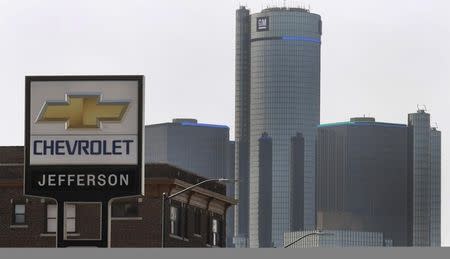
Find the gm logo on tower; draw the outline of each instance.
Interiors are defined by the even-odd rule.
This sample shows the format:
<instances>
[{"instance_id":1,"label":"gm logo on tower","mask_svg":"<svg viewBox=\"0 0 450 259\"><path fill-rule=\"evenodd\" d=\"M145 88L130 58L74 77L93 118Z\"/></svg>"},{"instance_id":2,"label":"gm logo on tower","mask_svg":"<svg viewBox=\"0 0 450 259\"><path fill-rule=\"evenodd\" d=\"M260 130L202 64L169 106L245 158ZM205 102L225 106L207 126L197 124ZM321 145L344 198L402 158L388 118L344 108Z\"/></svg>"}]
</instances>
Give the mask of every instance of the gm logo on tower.
<instances>
[{"instance_id":1,"label":"gm logo on tower","mask_svg":"<svg viewBox=\"0 0 450 259\"><path fill-rule=\"evenodd\" d=\"M63 201L105 201L113 198L143 194L144 175L143 152L143 98L144 76L26 76L26 105L25 164L24 190L26 195L54 198Z\"/></svg>"}]
</instances>

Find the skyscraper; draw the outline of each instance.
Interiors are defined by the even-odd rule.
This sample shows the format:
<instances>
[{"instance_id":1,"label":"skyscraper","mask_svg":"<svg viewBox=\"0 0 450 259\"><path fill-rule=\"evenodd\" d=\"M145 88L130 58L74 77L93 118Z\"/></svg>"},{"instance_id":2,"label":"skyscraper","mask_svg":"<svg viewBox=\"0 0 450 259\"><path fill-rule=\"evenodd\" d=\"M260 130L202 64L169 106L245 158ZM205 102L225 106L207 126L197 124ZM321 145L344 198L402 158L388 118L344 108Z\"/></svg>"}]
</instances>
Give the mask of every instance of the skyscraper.
<instances>
[{"instance_id":1,"label":"skyscraper","mask_svg":"<svg viewBox=\"0 0 450 259\"><path fill-rule=\"evenodd\" d=\"M236 247L248 247L249 215L249 160L250 114L250 28L250 13L246 8L242 7L236 11L236 32L235 65L235 158L235 179L240 180L236 183L235 194L235 198L239 200L238 204L235 208L235 230L234 243Z\"/></svg>"},{"instance_id":2,"label":"skyscraper","mask_svg":"<svg viewBox=\"0 0 450 259\"><path fill-rule=\"evenodd\" d=\"M284 232L289 231L290 225L290 183L290 140L299 132L303 134L305 143L304 166L304 227L313 227L315 210L315 148L316 128L320 119L320 54L322 27L321 17L302 8L268 8L251 15L245 7L237 9L236 33L236 175L240 180L237 194L240 204L237 211L236 232L236 242L244 245L247 235L250 247L257 247L259 243L259 197L261 190L259 184L259 138L263 132L267 132L272 139L273 150L272 173L272 192L272 233L275 246L282 246Z\"/></svg>"},{"instance_id":3,"label":"skyscraper","mask_svg":"<svg viewBox=\"0 0 450 259\"><path fill-rule=\"evenodd\" d=\"M317 228L324 230L344 230L378 232L383 233L384 237L392 241L392 246L440 246L441 182L441 133L435 128L430 128L430 115L422 109L408 115L408 125L376 122L373 118L352 118L350 122L323 124L318 127L317 156L317 200Z\"/></svg>"},{"instance_id":4,"label":"skyscraper","mask_svg":"<svg viewBox=\"0 0 450 259\"><path fill-rule=\"evenodd\" d=\"M441 132L434 128L430 128L430 114L420 109L415 113L408 114L408 143L409 147L408 158L408 171L409 183L408 181L410 199L408 202L409 216L408 220L409 226L408 230L409 240L409 245L414 246L440 246L441 199L440 195L441 187Z\"/></svg>"},{"instance_id":5,"label":"skyscraper","mask_svg":"<svg viewBox=\"0 0 450 259\"><path fill-rule=\"evenodd\" d=\"M318 127L317 150L317 228L325 231L334 230L347 230L367 232L378 232L383 234L384 238L392 240L394 246L407 246L407 151L407 126L403 124L397 124L376 122L374 118L353 118L348 122L323 124Z\"/></svg>"},{"instance_id":6,"label":"skyscraper","mask_svg":"<svg viewBox=\"0 0 450 259\"><path fill-rule=\"evenodd\" d=\"M430 164L430 115L423 110L418 110L418 113L412 113L408 115L408 144L409 154L408 158L409 174L409 194L410 198L409 207L409 223L410 228L409 237L409 244L413 246L430 246Z\"/></svg>"},{"instance_id":7,"label":"skyscraper","mask_svg":"<svg viewBox=\"0 0 450 259\"><path fill-rule=\"evenodd\" d=\"M441 234L441 192L441 132L435 128L431 128L430 137L430 163L431 161L430 170L430 183L431 193L430 216L431 220L430 233L430 245L436 247L441 247L441 242L440 238Z\"/></svg>"}]
</instances>

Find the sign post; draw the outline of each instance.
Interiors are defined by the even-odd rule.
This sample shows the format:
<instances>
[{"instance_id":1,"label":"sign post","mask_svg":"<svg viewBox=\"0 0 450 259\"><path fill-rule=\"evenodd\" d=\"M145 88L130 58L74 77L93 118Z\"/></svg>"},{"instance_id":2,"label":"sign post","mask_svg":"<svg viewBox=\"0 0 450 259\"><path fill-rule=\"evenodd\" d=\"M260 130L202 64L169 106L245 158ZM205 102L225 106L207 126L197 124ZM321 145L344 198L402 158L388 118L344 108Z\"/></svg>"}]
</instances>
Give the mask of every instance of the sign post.
<instances>
[{"instance_id":1,"label":"sign post","mask_svg":"<svg viewBox=\"0 0 450 259\"><path fill-rule=\"evenodd\" d=\"M105 247L109 246L109 203L114 198L144 195L143 130L143 106L144 76L28 76L26 80L24 195L51 198L58 203L57 247L76 246L92 246ZM101 231L99 240L68 240L65 235L64 202L84 203L101 203Z\"/></svg>"}]
</instances>

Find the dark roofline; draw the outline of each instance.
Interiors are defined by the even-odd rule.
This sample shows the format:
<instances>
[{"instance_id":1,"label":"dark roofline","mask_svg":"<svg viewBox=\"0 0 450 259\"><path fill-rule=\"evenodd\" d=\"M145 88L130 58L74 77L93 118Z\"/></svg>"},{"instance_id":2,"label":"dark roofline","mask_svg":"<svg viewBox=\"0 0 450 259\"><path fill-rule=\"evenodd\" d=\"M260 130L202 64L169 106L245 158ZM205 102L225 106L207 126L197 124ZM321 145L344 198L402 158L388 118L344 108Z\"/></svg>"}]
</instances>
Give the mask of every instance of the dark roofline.
<instances>
[{"instance_id":1,"label":"dark roofline","mask_svg":"<svg viewBox=\"0 0 450 259\"><path fill-rule=\"evenodd\" d=\"M167 122L166 123L152 124L144 126L146 127L146 128L162 126L187 126L196 127L213 128L229 130L229 127L225 125L211 124L201 123L183 122L179 123Z\"/></svg>"},{"instance_id":2,"label":"dark roofline","mask_svg":"<svg viewBox=\"0 0 450 259\"><path fill-rule=\"evenodd\" d=\"M191 184L196 184L200 182L211 178L204 177L200 176L195 173L179 167L170 164L164 163L146 163L145 166L145 179L158 178L173 178L181 180ZM226 185L222 183L218 182L209 182L202 185L202 188L225 195L226 195Z\"/></svg>"},{"instance_id":3,"label":"dark roofline","mask_svg":"<svg viewBox=\"0 0 450 259\"><path fill-rule=\"evenodd\" d=\"M321 124L316 127L321 128L330 127L349 126L371 126L390 127L407 127L407 125L403 124L390 123L378 122L363 122L350 121L346 122L341 122L331 123Z\"/></svg>"}]
</instances>

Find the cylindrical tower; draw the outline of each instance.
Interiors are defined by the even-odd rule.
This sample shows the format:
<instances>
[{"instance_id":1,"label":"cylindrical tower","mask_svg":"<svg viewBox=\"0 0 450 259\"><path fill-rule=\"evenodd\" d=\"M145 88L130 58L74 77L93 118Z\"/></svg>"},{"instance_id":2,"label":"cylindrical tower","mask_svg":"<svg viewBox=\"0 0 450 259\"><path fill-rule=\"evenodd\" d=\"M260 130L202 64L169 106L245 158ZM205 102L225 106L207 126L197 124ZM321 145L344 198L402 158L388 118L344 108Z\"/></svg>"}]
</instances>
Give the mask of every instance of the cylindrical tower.
<instances>
[{"instance_id":1,"label":"cylindrical tower","mask_svg":"<svg viewBox=\"0 0 450 259\"><path fill-rule=\"evenodd\" d=\"M320 120L320 73L321 17L301 8L270 8L251 15L250 30L250 177L250 223L249 227L250 247L257 247L259 243L258 236L258 218L259 212L258 201L259 193L264 191L259 188L259 150L258 140L263 132L269 132L273 142L273 188L272 231L274 246L281 246L283 242L283 233L289 231L290 226L289 205L290 140L299 132L303 133L305 143L304 166L304 204L305 228L314 227L315 195L315 148L316 128Z\"/></svg>"}]
</instances>

